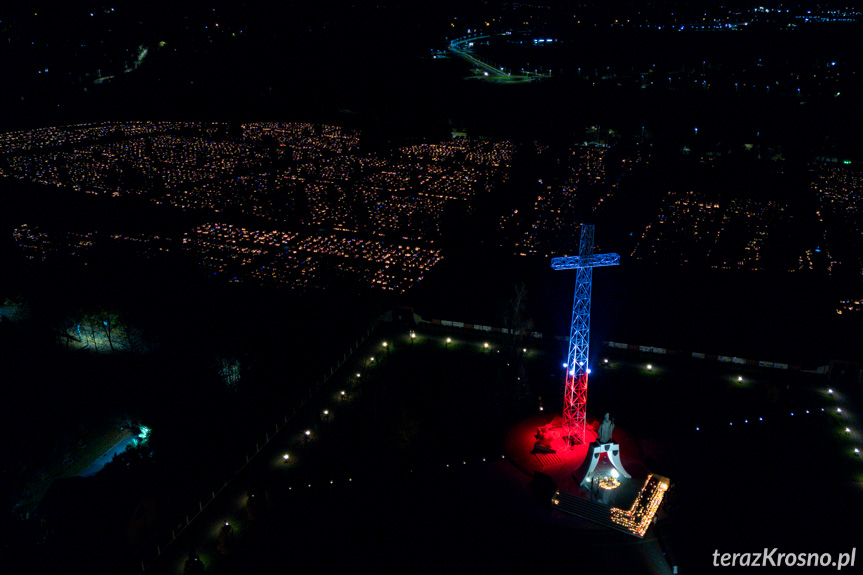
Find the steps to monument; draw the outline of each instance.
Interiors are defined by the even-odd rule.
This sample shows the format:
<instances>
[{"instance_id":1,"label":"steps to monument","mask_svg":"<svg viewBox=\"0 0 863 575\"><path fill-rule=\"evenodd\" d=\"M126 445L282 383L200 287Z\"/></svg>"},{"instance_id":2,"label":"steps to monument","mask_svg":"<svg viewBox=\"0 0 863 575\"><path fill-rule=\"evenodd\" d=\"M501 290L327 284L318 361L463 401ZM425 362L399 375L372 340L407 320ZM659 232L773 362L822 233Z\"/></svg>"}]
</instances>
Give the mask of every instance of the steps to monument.
<instances>
[{"instance_id":1,"label":"steps to monument","mask_svg":"<svg viewBox=\"0 0 863 575\"><path fill-rule=\"evenodd\" d=\"M556 453L548 453L536 452L532 455L534 455L538 461L541 467L553 466L562 464L563 462L560 456Z\"/></svg>"},{"instance_id":2,"label":"steps to monument","mask_svg":"<svg viewBox=\"0 0 863 575\"><path fill-rule=\"evenodd\" d=\"M552 503L554 508L558 510L590 521L605 527L626 533L630 535L639 536L611 519L611 508L601 504L590 501L574 495L558 491L552 497Z\"/></svg>"}]
</instances>

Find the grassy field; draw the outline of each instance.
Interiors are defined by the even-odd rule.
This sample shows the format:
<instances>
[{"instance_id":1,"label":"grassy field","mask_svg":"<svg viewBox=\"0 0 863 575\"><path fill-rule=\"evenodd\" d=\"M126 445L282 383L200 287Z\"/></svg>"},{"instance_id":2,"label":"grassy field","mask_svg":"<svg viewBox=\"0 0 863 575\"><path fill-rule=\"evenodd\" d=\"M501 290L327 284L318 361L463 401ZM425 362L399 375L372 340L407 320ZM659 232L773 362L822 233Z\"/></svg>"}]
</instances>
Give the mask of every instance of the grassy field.
<instances>
[{"instance_id":1,"label":"grassy field","mask_svg":"<svg viewBox=\"0 0 863 575\"><path fill-rule=\"evenodd\" d=\"M215 551L215 538L206 556L216 572L276 572L288 564L317 565L312 571L353 572L361 565L381 571L457 572L612 565L621 572L664 572L653 529L644 541L569 524L533 496L527 479L500 457L503 434L514 421L537 411L536 397L542 394L548 410L556 407L562 386L561 347L557 342L530 341L527 348L465 334L418 331L413 343L405 330L383 336L357 354L336 385L347 392L343 404L336 388L296 424L313 432L307 443L299 432L293 442L291 463L249 481L248 488L268 501L255 522L239 516L235 549L227 559ZM673 484L660 524L665 549L690 573L710 570L713 550L744 551L777 545L790 552L851 550L861 498L857 482L862 469L836 411L837 398L824 392L825 380L806 373L744 368L695 360L607 350L595 358L588 407L593 418L609 410L627 433L637 438L650 470L670 477ZM566 545L579 557L574 564L556 551Z\"/></svg>"}]
</instances>

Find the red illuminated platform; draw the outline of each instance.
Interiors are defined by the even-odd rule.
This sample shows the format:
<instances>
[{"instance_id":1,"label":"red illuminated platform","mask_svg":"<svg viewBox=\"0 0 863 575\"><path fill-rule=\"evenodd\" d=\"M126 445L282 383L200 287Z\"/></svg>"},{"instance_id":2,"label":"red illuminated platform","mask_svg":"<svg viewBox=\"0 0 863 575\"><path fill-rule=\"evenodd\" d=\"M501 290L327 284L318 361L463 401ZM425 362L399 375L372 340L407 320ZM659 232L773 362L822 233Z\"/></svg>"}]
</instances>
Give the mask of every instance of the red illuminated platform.
<instances>
[{"instance_id":1,"label":"red illuminated platform","mask_svg":"<svg viewBox=\"0 0 863 575\"><path fill-rule=\"evenodd\" d=\"M596 440L596 430L600 421L589 418L586 433L587 442L570 448L555 428L550 430L556 419L560 420L560 414L543 413L519 422L508 433L505 442L505 452L508 459L518 468L531 477L537 477L538 473L550 477L555 483L558 490L575 495L588 495L578 485L586 469L582 469L589 447L589 443ZM649 472L643 463L643 455L636 440L618 426L614 430L613 440L620 445L620 456L622 464L632 476L635 483L642 483ZM540 428L547 428L548 445L554 453L541 453L542 449L534 450L537 443L537 433Z\"/></svg>"}]
</instances>

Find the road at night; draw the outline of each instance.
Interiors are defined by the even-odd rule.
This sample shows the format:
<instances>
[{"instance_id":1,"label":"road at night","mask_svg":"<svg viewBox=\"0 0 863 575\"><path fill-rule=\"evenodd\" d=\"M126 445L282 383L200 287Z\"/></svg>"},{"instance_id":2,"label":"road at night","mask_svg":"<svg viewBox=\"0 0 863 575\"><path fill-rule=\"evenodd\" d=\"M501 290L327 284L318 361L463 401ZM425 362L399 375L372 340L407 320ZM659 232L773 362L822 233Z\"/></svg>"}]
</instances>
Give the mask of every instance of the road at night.
<instances>
[{"instance_id":1,"label":"road at night","mask_svg":"<svg viewBox=\"0 0 863 575\"><path fill-rule=\"evenodd\" d=\"M492 37L487 35L467 38L451 42L449 48L450 51L470 64L484 74L476 76L483 80L501 83L522 83L549 77L551 75L538 73L531 74L527 72L513 74L491 65L479 59L472 54L470 49L475 41L488 39Z\"/></svg>"}]
</instances>

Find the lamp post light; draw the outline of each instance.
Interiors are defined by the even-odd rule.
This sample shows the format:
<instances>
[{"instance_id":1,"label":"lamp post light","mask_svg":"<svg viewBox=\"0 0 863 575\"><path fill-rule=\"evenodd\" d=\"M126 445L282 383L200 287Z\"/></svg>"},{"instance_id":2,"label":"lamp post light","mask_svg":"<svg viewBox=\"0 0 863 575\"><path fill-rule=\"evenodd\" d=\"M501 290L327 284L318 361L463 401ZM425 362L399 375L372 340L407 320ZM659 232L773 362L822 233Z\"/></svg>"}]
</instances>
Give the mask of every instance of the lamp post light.
<instances>
[{"instance_id":1,"label":"lamp post light","mask_svg":"<svg viewBox=\"0 0 863 575\"><path fill-rule=\"evenodd\" d=\"M483 344L483 348L487 354L490 347L488 342L484 342Z\"/></svg>"},{"instance_id":2,"label":"lamp post light","mask_svg":"<svg viewBox=\"0 0 863 575\"><path fill-rule=\"evenodd\" d=\"M452 341L450 337L447 337L446 340L446 347L448 350L449 345L451 342Z\"/></svg>"}]
</instances>

